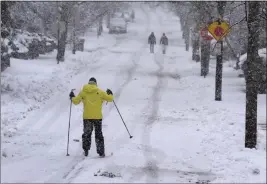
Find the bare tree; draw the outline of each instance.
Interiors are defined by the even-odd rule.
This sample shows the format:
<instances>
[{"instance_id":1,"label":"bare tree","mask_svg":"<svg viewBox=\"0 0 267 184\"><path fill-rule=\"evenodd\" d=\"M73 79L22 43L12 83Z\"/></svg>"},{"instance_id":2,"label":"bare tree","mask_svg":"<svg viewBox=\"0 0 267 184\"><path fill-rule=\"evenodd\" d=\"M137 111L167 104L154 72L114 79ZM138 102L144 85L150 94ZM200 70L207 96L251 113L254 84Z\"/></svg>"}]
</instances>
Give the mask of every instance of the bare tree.
<instances>
[{"instance_id":1,"label":"bare tree","mask_svg":"<svg viewBox=\"0 0 267 184\"><path fill-rule=\"evenodd\" d=\"M41 21L42 25L42 27L44 35L48 35L49 30L50 32L50 27L52 23L56 20L56 3L54 2L23 2L27 9L28 9L34 13Z\"/></svg>"}]
</instances>

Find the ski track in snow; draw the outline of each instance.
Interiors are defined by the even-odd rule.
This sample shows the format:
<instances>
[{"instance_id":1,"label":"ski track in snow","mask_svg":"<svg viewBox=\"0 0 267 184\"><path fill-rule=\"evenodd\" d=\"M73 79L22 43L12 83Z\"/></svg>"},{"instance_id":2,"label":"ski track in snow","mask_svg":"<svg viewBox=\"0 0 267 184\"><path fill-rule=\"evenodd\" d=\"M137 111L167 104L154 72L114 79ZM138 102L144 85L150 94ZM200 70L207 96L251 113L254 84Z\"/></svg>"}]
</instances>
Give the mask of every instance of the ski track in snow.
<instances>
[{"instance_id":1,"label":"ski track in snow","mask_svg":"<svg viewBox=\"0 0 267 184\"><path fill-rule=\"evenodd\" d=\"M69 102L63 99L57 103L53 102L59 97L56 97L50 101L53 103L48 103L45 108L41 110L47 114L43 114L48 118L40 119L39 113L31 119L27 119L27 123L22 127L21 132L25 132L27 134L31 134L36 131L41 130L45 132L49 130L53 124L64 116L68 116L69 109L68 108L64 111L61 111L63 107L69 106ZM140 50L131 54L130 59L133 63L132 67L127 70L127 78L123 84L119 89L119 90L115 92L115 99L119 99L120 94L125 86L129 83L131 79L138 62L140 59L140 53L144 47L142 46ZM83 72L77 71L82 73L75 77L74 82L75 81L82 77L87 73L96 72L107 63L101 63L101 65L93 65L93 67L90 65L89 70L85 68ZM74 159L63 169L68 171L63 173L63 178L67 178L67 177L77 166L82 160L78 159L78 161ZM98 47L100 48L90 50L86 49L87 52L95 52L100 53L99 55L103 54L105 50L109 51L109 47ZM116 43L111 47L119 47L124 42L127 37L123 37L119 42L117 38ZM29 156L21 157L18 159L28 159L32 156L30 154ZM16 137L14 142L22 138L23 137ZM51 180L47 180L53 182L55 178L53 176ZM93 64L97 62L96 60L90 64ZM33 127L31 123L36 123ZM108 112L113 109L111 107ZM74 127L76 131L77 127ZM56 176L57 177L61 178L60 176ZM116 53L119 54L121 53ZM95 57L98 58L100 57Z\"/></svg>"},{"instance_id":2,"label":"ski track in snow","mask_svg":"<svg viewBox=\"0 0 267 184\"><path fill-rule=\"evenodd\" d=\"M144 53L144 49L146 45L145 43L139 50L131 54L130 58L132 58L129 60L133 62L132 66L127 69L126 72L127 76L126 81L125 79L123 83L119 88L119 89L115 91L114 95L117 103L118 103L120 98L121 93L123 90L129 83L132 79L137 67L140 60L140 59ZM71 169L62 177L69 183L81 173L84 167L85 163L83 161L85 160L83 159L76 162L74 163L76 164L71 164ZM113 46L119 47L119 45L123 43L123 39L121 39L120 39L119 43L116 39L116 44ZM117 140L120 142L120 146L127 143L128 141L121 142L126 139L125 138L124 136L121 140ZM105 118L102 119L106 119L108 115L114 107L112 106L113 107L109 108ZM53 178L49 180L47 182L54 181L55 178ZM117 54L120 54L124 52L122 52L117 52ZM61 177L57 175L56 177L59 178ZM127 39L127 37L123 38L126 39ZM93 164L91 161L90 164ZM98 161L94 161L92 162L96 162ZM117 76L115 77L120 77L118 76Z\"/></svg>"},{"instance_id":3,"label":"ski track in snow","mask_svg":"<svg viewBox=\"0 0 267 184\"><path fill-rule=\"evenodd\" d=\"M152 107L150 114L150 115L145 123L145 125L143 135L143 142L144 144L149 146L150 149L144 149L143 152L144 156L146 159L146 165L144 168L144 172L146 173L147 177L147 182L151 182L155 183L158 182L158 177L159 168L157 165L158 162L159 164L166 155L160 150L151 148L150 144L150 133L154 123L157 117L158 113L160 97L161 90L163 89L163 81L162 74L164 61L164 57L160 54L159 53L155 53L153 58L156 65L157 65L158 69L156 72L157 78L157 83L155 87L153 88L153 92L151 97L147 105L144 110L149 108ZM157 27L158 29L161 25L162 27L161 17L157 14L155 13L154 15L158 21L159 26ZM153 155L156 155L154 159L153 160Z\"/></svg>"},{"instance_id":4,"label":"ski track in snow","mask_svg":"<svg viewBox=\"0 0 267 184\"><path fill-rule=\"evenodd\" d=\"M127 76L126 80L123 83L115 93L114 96L117 104L119 101L121 93L126 86L130 83L133 78L134 74L135 73L138 66L138 64L143 54L147 54L146 53L146 52L144 53L146 44L142 44L144 45L137 51L132 54L131 55L132 66L130 67L126 70ZM75 169L74 171L74 168L71 172L71 176L67 178L68 183L71 183L73 179L74 179L82 172L82 168L84 168L85 163L80 163L80 166ZM124 136L116 141L120 142L119 146L121 147L123 145L129 142L127 139L125 142L125 138ZM107 113L107 117L111 110L111 109L116 108L112 106ZM119 147L114 144L115 145L110 145L110 147ZM147 15L147 13L145 13L145 11L141 6L142 11ZM133 131L135 128L136 127L131 127L131 131ZM147 33L148 28L147 26L146 31ZM149 25L149 21L148 23L145 25ZM117 52L119 54L123 52ZM150 20L148 19L147 19L148 21ZM91 161L90 164L92 164ZM66 178L65 176L64 180ZM119 43L121 43L120 41ZM106 116L105 118L107 118ZM72 174L73 173L75 174Z\"/></svg>"}]
</instances>

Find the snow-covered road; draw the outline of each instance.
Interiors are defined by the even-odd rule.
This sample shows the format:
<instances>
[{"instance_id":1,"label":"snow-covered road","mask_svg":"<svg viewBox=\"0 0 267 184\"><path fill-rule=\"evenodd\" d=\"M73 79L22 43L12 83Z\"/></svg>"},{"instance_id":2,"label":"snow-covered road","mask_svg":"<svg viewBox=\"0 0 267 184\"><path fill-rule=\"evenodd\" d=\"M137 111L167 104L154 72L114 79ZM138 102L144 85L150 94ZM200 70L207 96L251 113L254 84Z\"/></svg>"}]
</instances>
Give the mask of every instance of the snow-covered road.
<instances>
[{"instance_id":1,"label":"snow-covered road","mask_svg":"<svg viewBox=\"0 0 267 184\"><path fill-rule=\"evenodd\" d=\"M107 34L102 35L107 41L96 49L85 46L86 52L77 54L69 67L77 67L76 75L69 79L68 89L55 93L49 101L39 109L22 121L15 136L11 138L7 138L3 146L6 152L14 157L2 158L1 173L1 182L26 182L77 183L126 182L173 182L184 183L201 181L212 182L266 182L266 156L262 146L257 150L250 150L244 149L244 111L245 95L241 90L243 81L235 75L234 70L225 64L223 84L223 101L219 102L214 101L214 61L211 61L210 75L205 78L199 76L200 64L192 61L190 52L186 52L178 18L167 10L159 7L151 9L142 4L135 10L136 18L135 23L130 23L128 34L112 36ZM81 87L88 82L90 77L95 77L100 88L104 89L108 88L112 89L115 96L115 101L133 137L130 139L117 111L112 103L104 104L103 130L107 155L113 152L113 156L100 159L96 155L94 140L88 157L84 158L81 146L82 124L82 105L72 107L69 157L66 156L67 133L70 102L68 96L70 90L76 87L76 94L80 91ZM177 43L169 45L166 55L162 55L160 47L156 45L155 54L150 54L147 42L147 36L154 30L158 43L163 31L167 34L171 43ZM259 96L259 122L266 121L266 115L262 109L266 108L266 96ZM105 172L113 173L116 177L105 177ZM260 139L264 139L266 135L259 130ZM253 174L254 169L259 169L260 174ZM79 139L81 142L74 142L73 139ZM266 144L265 139L259 145Z\"/></svg>"}]
</instances>

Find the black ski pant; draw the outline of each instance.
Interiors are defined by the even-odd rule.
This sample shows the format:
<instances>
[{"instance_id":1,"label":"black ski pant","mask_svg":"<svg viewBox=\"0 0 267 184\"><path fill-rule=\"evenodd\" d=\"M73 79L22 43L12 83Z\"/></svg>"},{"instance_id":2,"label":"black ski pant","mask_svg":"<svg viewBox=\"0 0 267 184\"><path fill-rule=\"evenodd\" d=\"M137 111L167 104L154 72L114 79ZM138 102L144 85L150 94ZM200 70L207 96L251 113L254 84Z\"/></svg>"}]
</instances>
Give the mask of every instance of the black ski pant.
<instances>
[{"instance_id":1,"label":"black ski pant","mask_svg":"<svg viewBox=\"0 0 267 184\"><path fill-rule=\"evenodd\" d=\"M91 137L93 130L94 128L95 130L95 140L97 152L99 154L104 154L105 152L104 138L102 132L102 119L84 119L83 122L83 126L82 145L84 150L90 150L91 146Z\"/></svg>"},{"instance_id":2,"label":"black ski pant","mask_svg":"<svg viewBox=\"0 0 267 184\"><path fill-rule=\"evenodd\" d=\"M154 53L154 44L150 44L150 53Z\"/></svg>"}]
</instances>

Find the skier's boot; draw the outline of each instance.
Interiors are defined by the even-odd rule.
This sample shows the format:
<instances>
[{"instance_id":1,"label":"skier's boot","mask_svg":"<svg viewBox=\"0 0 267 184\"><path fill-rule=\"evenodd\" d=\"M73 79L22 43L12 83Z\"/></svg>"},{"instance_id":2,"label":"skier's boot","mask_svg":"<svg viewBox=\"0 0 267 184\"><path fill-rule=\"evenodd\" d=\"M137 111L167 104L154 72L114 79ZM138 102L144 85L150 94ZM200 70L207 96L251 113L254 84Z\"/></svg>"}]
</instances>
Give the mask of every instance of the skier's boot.
<instances>
[{"instance_id":1,"label":"skier's boot","mask_svg":"<svg viewBox=\"0 0 267 184\"><path fill-rule=\"evenodd\" d=\"M105 156L105 153L101 154L98 155L102 158L106 157Z\"/></svg>"},{"instance_id":2,"label":"skier's boot","mask_svg":"<svg viewBox=\"0 0 267 184\"><path fill-rule=\"evenodd\" d=\"M84 154L87 158L88 154L88 150L84 150Z\"/></svg>"}]
</instances>

